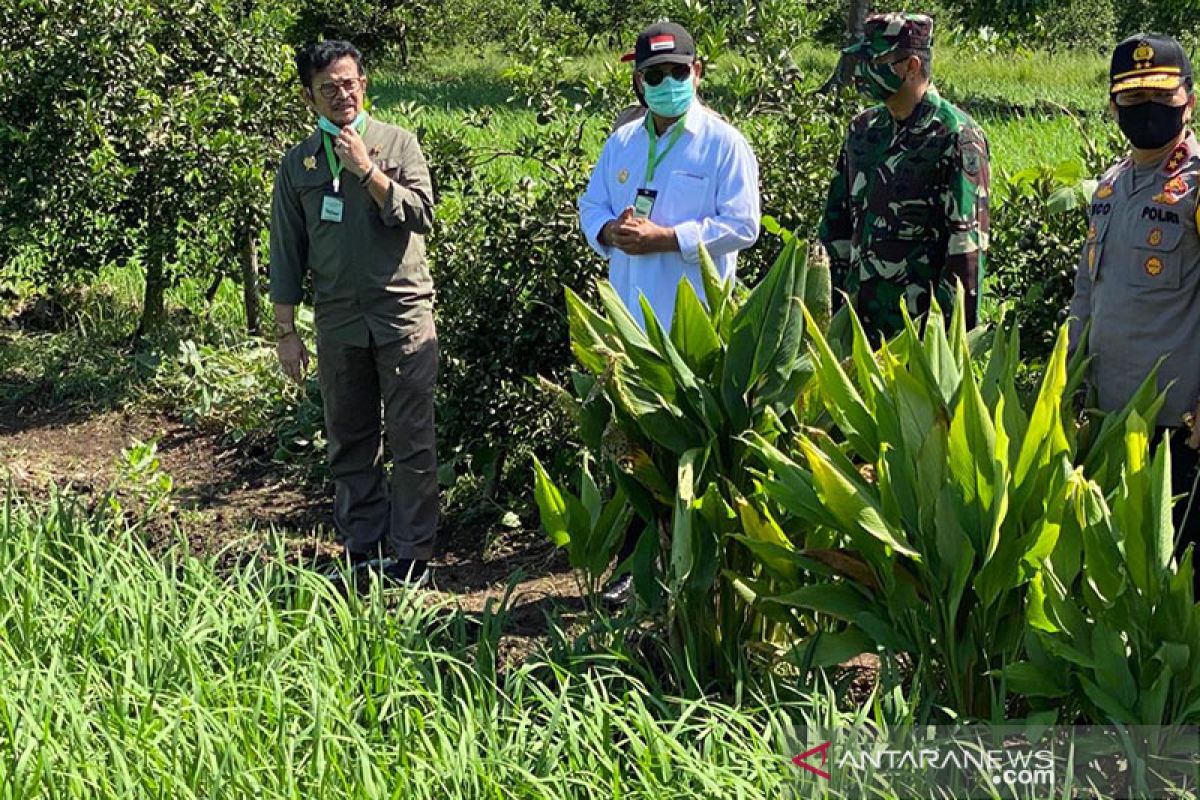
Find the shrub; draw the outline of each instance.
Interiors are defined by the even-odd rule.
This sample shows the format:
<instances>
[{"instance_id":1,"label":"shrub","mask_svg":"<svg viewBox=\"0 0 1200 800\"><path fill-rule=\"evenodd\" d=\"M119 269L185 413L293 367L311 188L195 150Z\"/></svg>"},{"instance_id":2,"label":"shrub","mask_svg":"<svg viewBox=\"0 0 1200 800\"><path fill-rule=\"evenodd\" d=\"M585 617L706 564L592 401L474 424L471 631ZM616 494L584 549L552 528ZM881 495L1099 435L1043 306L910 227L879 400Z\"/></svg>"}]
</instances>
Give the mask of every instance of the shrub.
<instances>
[{"instance_id":1,"label":"shrub","mask_svg":"<svg viewBox=\"0 0 1200 800\"><path fill-rule=\"evenodd\" d=\"M7 109L0 135L0 216L7 222L0 236L0 265L33 248L34 280L47 287L61 286L112 261L140 260L147 273L140 333L154 329L164 315L163 296L183 245L219 232L225 248L212 254L204 267L215 272L251 253L266 215L273 164L303 123L283 35L289 17L268 3L252 1L231 5L212 2L183 6L109 0L56 0L26 4L0 31L0 103Z\"/></svg>"},{"instance_id":2,"label":"shrub","mask_svg":"<svg viewBox=\"0 0 1200 800\"><path fill-rule=\"evenodd\" d=\"M745 661L745 645L775 635L771 623L751 609L730 574L744 574L749 567L747 550L738 540L756 544L755 533L771 536L767 528L748 528L747 537L738 537L736 522L752 489L743 435L755 430L771 440L786 429L782 422L804 414L792 400L811 372L800 356L804 339L802 309L806 297L813 307L829 307L828 261L808 262L806 244L792 237L763 281L746 295L721 282L707 252L701 251L704 302L689 281L680 281L670 331L665 331L645 304L646 330L641 329L607 282L598 289L603 312L597 312L568 289L572 350L588 373L577 377L580 427L589 447L600 459L619 489L605 508L594 485L587 479L578 498L558 488L538 465L536 494L543 524L555 542L568 548L572 561L594 587L625 532L618 524L626 498L645 526L631 558L619 569L631 571L641 603L652 609L665 608L672 655L697 681L692 690L737 673Z\"/></svg>"},{"instance_id":3,"label":"shrub","mask_svg":"<svg viewBox=\"0 0 1200 800\"><path fill-rule=\"evenodd\" d=\"M1117 489L1128 464L1120 430L1129 415L1152 418L1162 401L1150 375L1127 409L1079 435L1072 400L1087 367L1081 354L1068 364L1065 326L1060 328L1036 398L1030 403L1016 389L1020 326L1010 319L1000 326L978 375L963 321L961 289L948 335L938 309L930 313L922 338L906 315L906 331L873 353L854 313L851 357L839 358L818 331L809 326L815 379L799 402L827 409L834 423L830 432L815 428L795 430L793 455L758 436L750 436L764 468L764 515L774 507L787 538L760 558L763 575L792 590L774 594L757 591L756 605L806 610L843 621L843 631L815 635L789 655L803 668L838 664L859 653L881 651L887 659L906 658L922 691L920 716L925 720L945 708L953 718L1004 720L1007 700L999 671L1025 656L1025 598L1036 597L1042 574L1072 559L1064 521L1080 484L1094 487L1098 496ZM1090 516L1080 537L1098 535Z\"/></svg>"}]
</instances>

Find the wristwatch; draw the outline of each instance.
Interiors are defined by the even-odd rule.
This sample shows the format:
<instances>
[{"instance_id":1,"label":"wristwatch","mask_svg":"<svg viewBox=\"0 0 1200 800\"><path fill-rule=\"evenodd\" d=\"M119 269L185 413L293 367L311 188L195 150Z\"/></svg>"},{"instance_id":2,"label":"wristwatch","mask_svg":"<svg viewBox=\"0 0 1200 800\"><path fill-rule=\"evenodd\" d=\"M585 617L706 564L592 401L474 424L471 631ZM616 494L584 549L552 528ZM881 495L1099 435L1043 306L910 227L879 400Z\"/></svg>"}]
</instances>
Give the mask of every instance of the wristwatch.
<instances>
[{"instance_id":1,"label":"wristwatch","mask_svg":"<svg viewBox=\"0 0 1200 800\"><path fill-rule=\"evenodd\" d=\"M282 325L276 324L276 340L281 341L289 335L297 334L294 325Z\"/></svg>"}]
</instances>

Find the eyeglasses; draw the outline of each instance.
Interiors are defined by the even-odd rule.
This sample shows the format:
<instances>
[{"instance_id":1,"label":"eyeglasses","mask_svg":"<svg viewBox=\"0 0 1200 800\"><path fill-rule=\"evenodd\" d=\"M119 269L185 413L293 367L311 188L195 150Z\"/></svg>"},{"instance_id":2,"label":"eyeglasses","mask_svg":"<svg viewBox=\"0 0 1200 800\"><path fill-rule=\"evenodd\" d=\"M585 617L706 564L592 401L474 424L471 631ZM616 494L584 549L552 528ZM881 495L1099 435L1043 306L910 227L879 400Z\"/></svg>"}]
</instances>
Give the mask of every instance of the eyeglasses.
<instances>
[{"instance_id":1,"label":"eyeglasses","mask_svg":"<svg viewBox=\"0 0 1200 800\"><path fill-rule=\"evenodd\" d=\"M339 96L341 92L352 95L360 88L362 79L360 78L353 78L340 81L320 83L316 88L325 99L333 99Z\"/></svg>"},{"instance_id":2,"label":"eyeglasses","mask_svg":"<svg viewBox=\"0 0 1200 800\"><path fill-rule=\"evenodd\" d=\"M677 81L684 81L691 75L692 69L691 65L683 64L678 64L668 68L652 68L641 73L646 84L652 86L658 86L668 75Z\"/></svg>"},{"instance_id":3,"label":"eyeglasses","mask_svg":"<svg viewBox=\"0 0 1200 800\"><path fill-rule=\"evenodd\" d=\"M1113 100L1116 105L1123 107L1138 105L1149 102L1171 107L1177 107L1187 102L1187 91L1180 91L1180 87L1173 90L1129 90L1114 95Z\"/></svg>"}]
</instances>

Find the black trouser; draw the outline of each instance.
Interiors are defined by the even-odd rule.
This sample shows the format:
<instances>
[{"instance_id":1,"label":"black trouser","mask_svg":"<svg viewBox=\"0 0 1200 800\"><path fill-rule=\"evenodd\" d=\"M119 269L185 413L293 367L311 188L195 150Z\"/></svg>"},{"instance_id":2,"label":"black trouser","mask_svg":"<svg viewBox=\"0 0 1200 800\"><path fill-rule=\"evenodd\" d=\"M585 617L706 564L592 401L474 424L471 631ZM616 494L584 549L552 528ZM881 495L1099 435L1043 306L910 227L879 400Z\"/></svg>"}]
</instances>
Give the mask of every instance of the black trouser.
<instances>
[{"instance_id":1,"label":"black trouser","mask_svg":"<svg viewBox=\"0 0 1200 800\"><path fill-rule=\"evenodd\" d=\"M433 556L438 518L438 495L433 396L439 361L436 333L431 316L422 322L402 341L379 345L372 339L368 347L354 347L323 339L318 330L318 367L323 397L330 469L335 486L334 522L350 551L363 554L375 552L382 545L387 554L397 558L427 560ZM383 462L383 439L386 433L392 453L390 480Z\"/></svg>"},{"instance_id":2,"label":"black trouser","mask_svg":"<svg viewBox=\"0 0 1200 800\"><path fill-rule=\"evenodd\" d=\"M1176 555L1181 558L1188 544L1193 544L1200 551L1200 494L1196 490L1197 473L1200 466L1200 452L1185 444L1190 432L1186 429L1161 426L1156 429L1155 445L1166 435L1170 434L1171 474L1171 491L1173 495L1182 495L1173 507L1173 517L1176 539ZM1200 596L1200 571L1195 571L1193 580L1197 596ZM1193 559L1200 557L1200 552L1194 552ZM1194 563L1193 568L1200 568L1200 564Z\"/></svg>"}]
</instances>

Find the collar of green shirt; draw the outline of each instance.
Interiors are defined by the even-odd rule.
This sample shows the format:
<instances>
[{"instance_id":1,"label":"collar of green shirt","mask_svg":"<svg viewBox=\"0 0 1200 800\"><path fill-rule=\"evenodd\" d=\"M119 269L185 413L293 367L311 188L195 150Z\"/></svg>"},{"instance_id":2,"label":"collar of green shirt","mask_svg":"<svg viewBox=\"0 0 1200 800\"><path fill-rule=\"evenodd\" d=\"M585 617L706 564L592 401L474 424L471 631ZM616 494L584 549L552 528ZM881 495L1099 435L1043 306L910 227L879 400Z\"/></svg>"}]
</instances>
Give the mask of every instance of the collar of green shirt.
<instances>
[{"instance_id":1,"label":"collar of green shirt","mask_svg":"<svg viewBox=\"0 0 1200 800\"><path fill-rule=\"evenodd\" d=\"M920 134L932 123L938 111L946 103L931 83L925 94L914 108L910 116L898 124L898 128L908 133ZM881 127L893 125L893 119L890 113L881 104L879 114L873 119L873 124Z\"/></svg>"}]
</instances>

